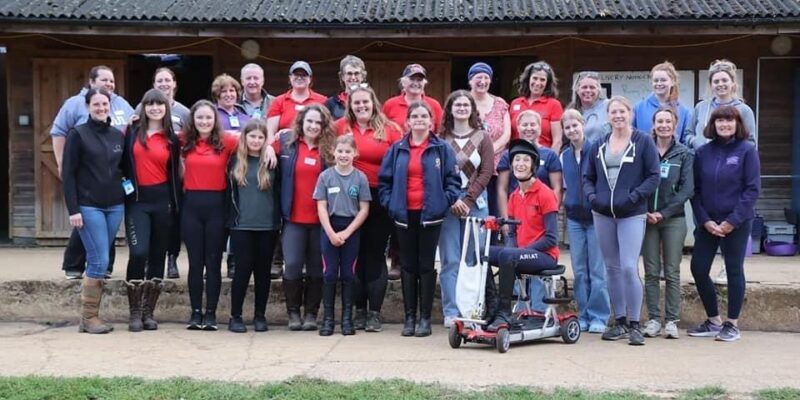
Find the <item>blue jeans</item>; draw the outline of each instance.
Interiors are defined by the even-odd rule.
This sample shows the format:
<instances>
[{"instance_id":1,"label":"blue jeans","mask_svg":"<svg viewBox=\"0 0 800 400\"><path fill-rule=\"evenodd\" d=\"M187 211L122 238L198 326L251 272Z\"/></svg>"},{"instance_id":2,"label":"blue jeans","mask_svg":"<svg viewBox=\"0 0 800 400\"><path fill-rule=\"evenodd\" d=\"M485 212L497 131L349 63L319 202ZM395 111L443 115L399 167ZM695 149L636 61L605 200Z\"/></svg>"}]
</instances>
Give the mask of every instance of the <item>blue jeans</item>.
<instances>
[{"instance_id":1,"label":"blue jeans","mask_svg":"<svg viewBox=\"0 0 800 400\"><path fill-rule=\"evenodd\" d=\"M583 325L598 324L606 325L610 314L610 308L606 277L606 272L593 223L586 224L567 218L567 232L570 243L570 254L574 277L573 290L577 305L579 322Z\"/></svg>"},{"instance_id":2,"label":"blue jeans","mask_svg":"<svg viewBox=\"0 0 800 400\"><path fill-rule=\"evenodd\" d=\"M109 248L113 243L124 215L124 204L120 204L104 208L100 208L85 206L80 206L80 211L83 221L83 226L79 231L80 237L86 251L87 265L85 275L90 278L95 279L104 279L109 265Z\"/></svg>"},{"instance_id":3,"label":"blue jeans","mask_svg":"<svg viewBox=\"0 0 800 400\"><path fill-rule=\"evenodd\" d=\"M456 317L460 315L456 302L455 294L457 281L465 222L448 211L447 215L443 223L438 243L441 263L440 280L443 313L445 317ZM484 207L471 209L469 216L483 218L488 216L488 207L486 207L486 192L484 191L481 196ZM477 262L474 258L474 244L470 239L466 261L469 265L473 265ZM482 245L486 237L485 231L479 235ZM482 255L483 249L480 249Z\"/></svg>"}]
</instances>

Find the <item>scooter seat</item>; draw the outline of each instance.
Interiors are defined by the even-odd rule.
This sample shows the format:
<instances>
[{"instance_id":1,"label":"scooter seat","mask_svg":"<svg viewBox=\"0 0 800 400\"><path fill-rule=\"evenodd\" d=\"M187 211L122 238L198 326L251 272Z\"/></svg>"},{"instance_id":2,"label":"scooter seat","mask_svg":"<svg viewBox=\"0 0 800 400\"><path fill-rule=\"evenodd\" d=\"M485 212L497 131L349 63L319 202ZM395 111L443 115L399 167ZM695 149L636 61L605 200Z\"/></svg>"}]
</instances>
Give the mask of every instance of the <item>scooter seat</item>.
<instances>
[{"instance_id":1,"label":"scooter seat","mask_svg":"<svg viewBox=\"0 0 800 400\"><path fill-rule=\"evenodd\" d=\"M555 268L544 270L538 271L535 273L531 274L527 274L525 275L538 276L547 276L562 275L565 271L565 267L566 266L558 264Z\"/></svg>"}]
</instances>

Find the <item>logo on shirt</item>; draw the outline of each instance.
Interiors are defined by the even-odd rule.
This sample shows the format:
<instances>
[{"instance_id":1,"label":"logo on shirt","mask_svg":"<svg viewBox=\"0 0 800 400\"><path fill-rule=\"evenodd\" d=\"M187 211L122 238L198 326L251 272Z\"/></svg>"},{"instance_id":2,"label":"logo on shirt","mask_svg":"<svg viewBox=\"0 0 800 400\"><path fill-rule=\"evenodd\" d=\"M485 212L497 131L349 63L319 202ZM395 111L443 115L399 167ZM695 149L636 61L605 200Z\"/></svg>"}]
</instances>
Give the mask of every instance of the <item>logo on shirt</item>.
<instances>
[{"instance_id":1,"label":"logo on shirt","mask_svg":"<svg viewBox=\"0 0 800 400\"><path fill-rule=\"evenodd\" d=\"M442 168L441 167L441 162L440 158L437 157L435 160L435 167L438 169Z\"/></svg>"},{"instance_id":2,"label":"logo on shirt","mask_svg":"<svg viewBox=\"0 0 800 400\"><path fill-rule=\"evenodd\" d=\"M738 165L739 163L739 156L731 156L726 159L726 165Z\"/></svg>"},{"instance_id":3,"label":"logo on shirt","mask_svg":"<svg viewBox=\"0 0 800 400\"><path fill-rule=\"evenodd\" d=\"M351 185L348 190L348 196L354 199L358 199L359 193L359 187L355 185Z\"/></svg>"},{"instance_id":4,"label":"logo on shirt","mask_svg":"<svg viewBox=\"0 0 800 400\"><path fill-rule=\"evenodd\" d=\"M122 148L121 145L117 144L112 148L112 152L115 153L117 153L122 152Z\"/></svg>"}]
</instances>

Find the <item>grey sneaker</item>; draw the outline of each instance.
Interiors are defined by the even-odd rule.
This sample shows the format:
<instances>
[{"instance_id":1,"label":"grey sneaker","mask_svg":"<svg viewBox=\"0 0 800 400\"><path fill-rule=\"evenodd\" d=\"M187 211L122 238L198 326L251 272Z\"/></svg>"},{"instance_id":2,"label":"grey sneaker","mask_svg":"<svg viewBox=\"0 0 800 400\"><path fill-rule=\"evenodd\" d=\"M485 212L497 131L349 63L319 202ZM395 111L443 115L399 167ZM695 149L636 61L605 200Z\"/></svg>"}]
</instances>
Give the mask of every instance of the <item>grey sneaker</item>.
<instances>
[{"instance_id":1,"label":"grey sneaker","mask_svg":"<svg viewBox=\"0 0 800 400\"><path fill-rule=\"evenodd\" d=\"M368 315L366 320L366 324L365 328L366 332L382 332L382 325L381 316L379 312L375 311L368 311Z\"/></svg>"},{"instance_id":2,"label":"grey sneaker","mask_svg":"<svg viewBox=\"0 0 800 400\"><path fill-rule=\"evenodd\" d=\"M715 337L721 330L723 326L715 324L709 320L705 320L701 325L691 328L687 329L687 334L692 337Z\"/></svg>"},{"instance_id":3,"label":"grey sneaker","mask_svg":"<svg viewBox=\"0 0 800 400\"><path fill-rule=\"evenodd\" d=\"M732 342L740 339L741 335L739 329L730 322L727 321L723 324L721 329L715 338L718 341Z\"/></svg>"},{"instance_id":4,"label":"grey sneaker","mask_svg":"<svg viewBox=\"0 0 800 400\"><path fill-rule=\"evenodd\" d=\"M714 282L718 285L723 285L723 286L728 284L726 269L725 265L723 264Z\"/></svg>"},{"instance_id":5,"label":"grey sneaker","mask_svg":"<svg viewBox=\"0 0 800 400\"><path fill-rule=\"evenodd\" d=\"M679 337L679 331L677 325L677 320L675 321L667 321L664 329L665 337L669 339L678 339Z\"/></svg>"},{"instance_id":6,"label":"grey sneaker","mask_svg":"<svg viewBox=\"0 0 800 400\"><path fill-rule=\"evenodd\" d=\"M640 346L645 344L645 339L641 332L639 328L635 328L633 327L629 329L629 345Z\"/></svg>"},{"instance_id":7,"label":"grey sneaker","mask_svg":"<svg viewBox=\"0 0 800 400\"><path fill-rule=\"evenodd\" d=\"M645 328L643 332L645 337L656 337L661 335L661 324L658 320L652 319L646 323Z\"/></svg>"},{"instance_id":8,"label":"grey sneaker","mask_svg":"<svg viewBox=\"0 0 800 400\"><path fill-rule=\"evenodd\" d=\"M367 321L367 309L356 309L355 313L353 317L353 325L356 330L365 330Z\"/></svg>"},{"instance_id":9,"label":"grey sneaker","mask_svg":"<svg viewBox=\"0 0 800 400\"><path fill-rule=\"evenodd\" d=\"M621 325L615 325L610 327L607 327L606 331L602 335L602 340L614 341L630 337L629 336L629 330L627 326Z\"/></svg>"}]
</instances>

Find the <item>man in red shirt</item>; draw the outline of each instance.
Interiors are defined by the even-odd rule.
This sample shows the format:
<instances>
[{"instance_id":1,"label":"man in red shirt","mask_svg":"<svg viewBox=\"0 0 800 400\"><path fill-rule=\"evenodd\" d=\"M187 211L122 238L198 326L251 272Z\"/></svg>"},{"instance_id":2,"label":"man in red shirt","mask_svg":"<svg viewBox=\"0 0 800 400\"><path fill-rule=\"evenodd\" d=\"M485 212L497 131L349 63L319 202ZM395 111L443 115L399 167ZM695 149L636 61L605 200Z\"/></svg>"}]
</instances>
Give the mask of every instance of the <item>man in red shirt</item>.
<instances>
[{"instance_id":1,"label":"man in red shirt","mask_svg":"<svg viewBox=\"0 0 800 400\"><path fill-rule=\"evenodd\" d=\"M517 220L521 223L516 228L516 232L509 235L507 247L495 246L490 247L489 263L499 266L500 272L498 313L488 329L495 330L511 321L511 299L516 272L530 274L549 269L556 268L559 255L557 225L558 202L554 193L551 189L536 178L536 169L539 164L539 154L536 146L524 140L518 139L510 143L510 156L512 163L512 171L520 186L511 194L509 201L509 218Z\"/></svg>"}]
</instances>

